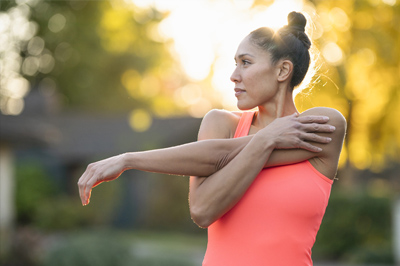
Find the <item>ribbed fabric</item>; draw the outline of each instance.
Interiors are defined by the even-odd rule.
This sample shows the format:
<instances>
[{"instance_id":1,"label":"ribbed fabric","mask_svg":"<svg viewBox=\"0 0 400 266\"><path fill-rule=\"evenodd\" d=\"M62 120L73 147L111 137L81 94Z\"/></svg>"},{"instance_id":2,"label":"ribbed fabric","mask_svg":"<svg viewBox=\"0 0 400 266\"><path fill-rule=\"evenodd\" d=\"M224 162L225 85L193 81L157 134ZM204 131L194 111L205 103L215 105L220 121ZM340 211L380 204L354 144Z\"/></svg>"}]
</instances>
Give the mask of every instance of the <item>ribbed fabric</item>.
<instances>
[{"instance_id":1,"label":"ribbed fabric","mask_svg":"<svg viewBox=\"0 0 400 266\"><path fill-rule=\"evenodd\" d=\"M308 160L299 163L263 169L248 189L240 201L227 213L208 228L208 245L202 266L312 266L311 251L328 202L333 181L318 172ZM254 114L254 112L244 112L238 125L235 137L240 137L248 135Z\"/></svg>"}]
</instances>

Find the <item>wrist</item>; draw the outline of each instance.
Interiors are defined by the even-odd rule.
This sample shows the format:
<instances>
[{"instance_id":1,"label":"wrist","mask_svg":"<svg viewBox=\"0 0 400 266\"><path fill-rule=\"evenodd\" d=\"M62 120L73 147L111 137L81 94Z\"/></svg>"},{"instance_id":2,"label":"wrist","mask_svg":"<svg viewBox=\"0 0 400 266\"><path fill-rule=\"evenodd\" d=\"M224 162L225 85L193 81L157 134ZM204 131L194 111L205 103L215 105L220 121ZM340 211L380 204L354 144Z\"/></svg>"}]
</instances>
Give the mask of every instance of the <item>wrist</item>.
<instances>
[{"instance_id":1,"label":"wrist","mask_svg":"<svg viewBox=\"0 0 400 266\"><path fill-rule=\"evenodd\" d=\"M128 152L120 155L120 158L122 166L124 171L127 170L135 168L134 162L135 164L136 160L134 158L135 156L133 152Z\"/></svg>"},{"instance_id":2,"label":"wrist","mask_svg":"<svg viewBox=\"0 0 400 266\"><path fill-rule=\"evenodd\" d=\"M255 134L254 138L255 138L256 143L262 147L266 151L272 149L272 150L276 148L277 144L276 138L263 134Z\"/></svg>"}]
</instances>

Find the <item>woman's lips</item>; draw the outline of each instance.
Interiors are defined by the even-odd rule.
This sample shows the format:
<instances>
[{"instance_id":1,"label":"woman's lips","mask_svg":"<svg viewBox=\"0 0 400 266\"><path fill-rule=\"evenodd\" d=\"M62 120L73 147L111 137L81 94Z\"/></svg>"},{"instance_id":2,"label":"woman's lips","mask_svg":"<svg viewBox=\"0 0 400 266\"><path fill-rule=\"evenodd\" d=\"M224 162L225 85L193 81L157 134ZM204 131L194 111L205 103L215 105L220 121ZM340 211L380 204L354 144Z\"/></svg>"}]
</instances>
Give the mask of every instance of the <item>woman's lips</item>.
<instances>
[{"instance_id":1,"label":"woman's lips","mask_svg":"<svg viewBox=\"0 0 400 266\"><path fill-rule=\"evenodd\" d=\"M236 98L237 97L241 95L241 94L247 92L245 90L237 88L234 89L235 93Z\"/></svg>"}]
</instances>

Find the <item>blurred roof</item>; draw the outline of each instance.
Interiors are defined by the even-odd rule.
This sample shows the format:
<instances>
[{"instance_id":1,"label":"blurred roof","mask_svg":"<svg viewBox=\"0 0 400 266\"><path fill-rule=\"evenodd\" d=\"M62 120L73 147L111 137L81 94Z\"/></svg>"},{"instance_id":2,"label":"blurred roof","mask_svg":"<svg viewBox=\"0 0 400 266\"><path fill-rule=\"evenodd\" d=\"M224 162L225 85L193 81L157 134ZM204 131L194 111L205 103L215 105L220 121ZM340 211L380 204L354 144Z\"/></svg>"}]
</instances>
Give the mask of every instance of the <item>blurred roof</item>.
<instances>
[{"instance_id":1,"label":"blurred roof","mask_svg":"<svg viewBox=\"0 0 400 266\"><path fill-rule=\"evenodd\" d=\"M146 132L136 132L129 126L129 114L91 114L74 112L48 116L44 115L32 115L22 114L18 116L10 116L0 115L0 139L2 143L6 143L15 146L39 145L47 149L56 156L60 156L64 160L70 161L85 160L89 158L109 156L125 152L156 148L160 148L172 145L177 145L196 140L197 133L200 123L200 119L187 117L166 119L154 119L151 127Z\"/></svg>"},{"instance_id":2,"label":"blurred roof","mask_svg":"<svg viewBox=\"0 0 400 266\"><path fill-rule=\"evenodd\" d=\"M46 97L37 90L32 90L25 99L25 107L23 112L17 116L0 115L0 143L5 143L18 148L24 148L34 146L46 149L52 154L67 162L79 162L101 158L130 151L153 149L195 141L201 120L189 117L161 119L153 118L151 127L146 132L135 132L129 124L129 114L95 113L86 113L77 111L61 112L57 105L56 99Z\"/></svg>"},{"instance_id":3,"label":"blurred roof","mask_svg":"<svg viewBox=\"0 0 400 266\"><path fill-rule=\"evenodd\" d=\"M54 137L59 134L57 128L45 122L39 118L28 117L18 116L9 116L0 114L0 143L7 143L11 145L47 145L55 141Z\"/></svg>"},{"instance_id":4,"label":"blurred roof","mask_svg":"<svg viewBox=\"0 0 400 266\"><path fill-rule=\"evenodd\" d=\"M52 118L50 123L56 126L60 131L62 136L59 141L52 146L52 150L58 155L69 161L81 160L89 158L109 156L119 154L124 152L165 147L167 145L176 145L185 143L189 141L195 141L200 123L200 119L188 118L154 119L151 127L146 132L136 132L130 127L128 114L116 115L96 115L76 113L77 114L66 114Z\"/></svg>"}]
</instances>

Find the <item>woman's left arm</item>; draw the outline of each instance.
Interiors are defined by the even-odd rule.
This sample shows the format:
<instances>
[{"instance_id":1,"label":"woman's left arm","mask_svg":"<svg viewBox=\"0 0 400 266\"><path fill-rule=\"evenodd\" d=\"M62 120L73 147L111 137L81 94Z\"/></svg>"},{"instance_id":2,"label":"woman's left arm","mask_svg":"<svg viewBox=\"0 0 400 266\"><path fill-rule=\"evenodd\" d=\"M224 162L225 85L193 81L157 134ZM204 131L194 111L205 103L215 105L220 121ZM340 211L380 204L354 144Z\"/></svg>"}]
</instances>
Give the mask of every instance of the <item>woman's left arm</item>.
<instances>
[{"instance_id":1,"label":"woman's left arm","mask_svg":"<svg viewBox=\"0 0 400 266\"><path fill-rule=\"evenodd\" d=\"M335 127L334 131L329 133L325 132L318 133L319 136L324 137L328 137L332 140L328 143L319 143L311 141L307 141L311 144L322 149L323 150L317 153L302 149L293 149L289 150L281 149L275 149L269 158L264 167L270 167L288 164L306 160L310 161L316 169L324 175L331 179L335 177L337 170L339 158L346 132L346 120L340 112L332 108L320 107L316 107L307 110L300 114L300 117L321 116L329 116L329 124ZM316 128L320 125L314 124Z\"/></svg>"}]
</instances>

